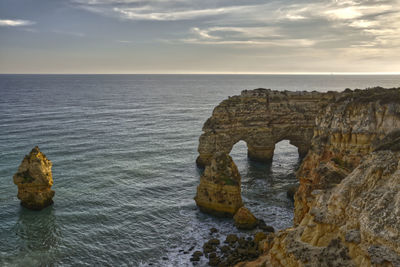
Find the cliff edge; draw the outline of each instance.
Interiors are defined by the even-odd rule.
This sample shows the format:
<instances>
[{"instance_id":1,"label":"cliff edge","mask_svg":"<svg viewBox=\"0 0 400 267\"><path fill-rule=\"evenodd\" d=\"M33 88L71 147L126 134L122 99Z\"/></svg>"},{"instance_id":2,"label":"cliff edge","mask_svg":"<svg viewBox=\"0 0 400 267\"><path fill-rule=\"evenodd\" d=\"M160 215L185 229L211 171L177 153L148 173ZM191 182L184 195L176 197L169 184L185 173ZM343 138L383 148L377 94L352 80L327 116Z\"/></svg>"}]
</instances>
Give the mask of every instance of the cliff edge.
<instances>
[{"instance_id":1,"label":"cliff edge","mask_svg":"<svg viewBox=\"0 0 400 267\"><path fill-rule=\"evenodd\" d=\"M310 149L297 174L301 184L295 196L295 216L294 227L278 232L273 241L265 245L264 255L254 262L241 264L237 266L400 266L400 88L394 89L373 88L346 93L329 104L317 117Z\"/></svg>"},{"instance_id":2,"label":"cliff edge","mask_svg":"<svg viewBox=\"0 0 400 267\"><path fill-rule=\"evenodd\" d=\"M387 89L381 88L372 88L363 90L346 90L340 93L326 93L280 92L262 89L242 92L241 96L231 97L216 107L211 118L207 120L203 128L204 134L200 137L198 165L208 165L214 154L218 151L228 154L236 141L243 140L247 142L250 158L266 161L272 158L275 143L283 139L288 139L299 148L299 154L306 154L297 173L300 185L295 195L295 210L294 227L277 232L273 240L263 241L264 254L254 262L240 263L236 266L400 266L400 88Z\"/></svg>"}]
</instances>

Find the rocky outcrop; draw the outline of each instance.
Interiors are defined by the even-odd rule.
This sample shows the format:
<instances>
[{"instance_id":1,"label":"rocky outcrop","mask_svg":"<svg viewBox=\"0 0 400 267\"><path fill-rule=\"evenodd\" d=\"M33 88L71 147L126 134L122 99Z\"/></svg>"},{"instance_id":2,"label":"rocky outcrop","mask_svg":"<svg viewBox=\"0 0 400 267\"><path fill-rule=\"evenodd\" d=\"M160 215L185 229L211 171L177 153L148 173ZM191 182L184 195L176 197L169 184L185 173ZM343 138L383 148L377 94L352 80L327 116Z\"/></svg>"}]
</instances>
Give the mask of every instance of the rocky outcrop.
<instances>
[{"instance_id":1,"label":"rocky outcrop","mask_svg":"<svg viewBox=\"0 0 400 267\"><path fill-rule=\"evenodd\" d=\"M52 204L55 192L50 188L53 184L52 173L51 169L52 165L51 161L41 152L37 146L29 153L30 154L25 156L17 172L13 177L14 182L18 187L18 193L17 197L21 200L21 205L27 208L35 210L40 210Z\"/></svg>"},{"instance_id":2,"label":"rocky outcrop","mask_svg":"<svg viewBox=\"0 0 400 267\"><path fill-rule=\"evenodd\" d=\"M308 152L314 131L315 118L319 111L327 105L329 101L337 97L340 93L331 92L327 93L309 92L303 92L273 91L269 89L257 89L249 91L243 91L240 96L235 96L225 100L215 108L212 115L206 122L203 127L204 132L201 136L199 142L199 155L196 162L200 166L206 167L205 172L200 181L195 199L197 204L202 211L215 214L234 215L239 208L243 205L240 194L240 176L235 165L230 158L223 159L231 150L234 144L241 140L246 141L248 148L248 155L251 160L269 162L272 158L276 143L284 139L289 139L290 143L298 147L299 154L303 156Z\"/></svg>"},{"instance_id":3,"label":"rocky outcrop","mask_svg":"<svg viewBox=\"0 0 400 267\"><path fill-rule=\"evenodd\" d=\"M316 118L316 124L311 148L296 175L300 182L300 186L295 196L295 224L299 224L305 214L309 211L314 197L311 193L317 189L322 190L332 188L341 182L360 162L363 157L371 153L376 145L390 134L400 129L400 89L386 90L382 88L376 88L367 90L358 90L354 92L347 92L343 94L326 108L322 114Z\"/></svg>"},{"instance_id":4,"label":"rocky outcrop","mask_svg":"<svg viewBox=\"0 0 400 267\"><path fill-rule=\"evenodd\" d=\"M348 91L335 100L317 117L315 130L310 151L304 160L297 174L301 184L295 196L295 226L277 233L273 241L268 243L267 252L256 261L239 265L243 266L400 266L400 89L385 90L380 88L366 90Z\"/></svg>"},{"instance_id":5,"label":"rocky outcrop","mask_svg":"<svg viewBox=\"0 0 400 267\"><path fill-rule=\"evenodd\" d=\"M200 183L197 189L197 193L195 199L197 206L204 212L205 212L220 216L232 216L237 212L239 208L243 206L241 195L241 178L237 168L231 157L224 153L216 153L213 157L210 164L206 168L200 179Z\"/></svg>"},{"instance_id":6,"label":"rocky outcrop","mask_svg":"<svg viewBox=\"0 0 400 267\"><path fill-rule=\"evenodd\" d=\"M400 199L400 151L379 151L371 154L362 160L361 164L356 168L335 187L327 190L316 190L312 208L304 217L298 226L279 232L276 236L269 251L256 262L246 264L242 266L298 266L400 266L400 213L399 209Z\"/></svg>"},{"instance_id":7,"label":"rocky outcrop","mask_svg":"<svg viewBox=\"0 0 400 267\"><path fill-rule=\"evenodd\" d=\"M235 226L239 229L253 229L258 225L258 221L256 217L245 207L241 207L236 213L234 216L234 218Z\"/></svg>"},{"instance_id":8,"label":"rocky outcrop","mask_svg":"<svg viewBox=\"0 0 400 267\"><path fill-rule=\"evenodd\" d=\"M213 155L217 152L229 153L234 145L241 140L247 142L248 152L249 159L260 161L270 161L273 155L275 144L284 139L290 140L290 143L297 147L300 155L304 156L310 148L311 140L314 132L315 118L322 108L327 105L328 101L339 94L334 93L274 91L267 89L244 90L240 96L234 96L221 102L214 110L212 115L206 122L203 127L203 133L199 140L197 165L203 167L209 164Z\"/></svg>"}]
</instances>

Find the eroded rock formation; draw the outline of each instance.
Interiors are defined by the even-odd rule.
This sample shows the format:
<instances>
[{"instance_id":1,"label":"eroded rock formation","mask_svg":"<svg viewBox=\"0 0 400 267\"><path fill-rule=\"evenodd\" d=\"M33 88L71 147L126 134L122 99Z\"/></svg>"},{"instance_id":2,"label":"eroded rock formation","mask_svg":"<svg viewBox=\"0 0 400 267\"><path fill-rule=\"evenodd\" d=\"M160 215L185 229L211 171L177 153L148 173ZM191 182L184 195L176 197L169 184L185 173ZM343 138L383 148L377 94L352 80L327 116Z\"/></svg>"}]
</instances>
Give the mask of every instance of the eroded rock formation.
<instances>
[{"instance_id":1,"label":"eroded rock formation","mask_svg":"<svg viewBox=\"0 0 400 267\"><path fill-rule=\"evenodd\" d=\"M314 131L315 117L329 101L337 95L336 93L274 91L267 89L244 90L240 96L234 96L221 102L214 110L212 115L205 123L203 127L204 132L199 139L199 145L198 149L199 155L196 162L199 166L203 167L209 164L212 157L216 152L222 152L229 154L234 144L242 140L247 143L249 158L259 161L269 161L272 159L275 146L279 141L286 139L292 144L298 148L300 155L304 156L309 149Z\"/></svg>"},{"instance_id":2,"label":"eroded rock formation","mask_svg":"<svg viewBox=\"0 0 400 267\"><path fill-rule=\"evenodd\" d=\"M298 172L300 186L295 197L295 226L277 233L271 243L269 239L265 246L265 254L256 261L239 265L243 266L400 266L400 89L385 90L381 88L343 93L326 108L316 119L316 125L311 147Z\"/></svg>"},{"instance_id":3,"label":"eroded rock formation","mask_svg":"<svg viewBox=\"0 0 400 267\"><path fill-rule=\"evenodd\" d=\"M18 193L17 197L21 200L21 205L29 209L38 210L45 208L53 203L52 197L53 199L55 192L50 188L53 184L52 173L51 169L52 165L51 161L41 152L37 146L29 153L30 154L25 156L17 172L13 177L14 182L18 187Z\"/></svg>"},{"instance_id":4,"label":"eroded rock formation","mask_svg":"<svg viewBox=\"0 0 400 267\"><path fill-rule=\"evenodd\" d=\"M316 118L316 124L311 148L296 175L300 182L300 186L295 196L295 223L298 224L309 210L314 197L311 192L316 189L329 189L340 183L360 162L362 158L372 152L377 143L400 128L400 89L386 90L382 88L362 90L354 92L347 92L343 94L326 108L322 114Z\"/></svg>"},{"instance_id":5,"label":"eroded rock formation","mask_svg":"<svg viewBox=\"0 0 400 267\"><path fill-rule=\"evenodd\" d=\"M243 206L241 195L241 179L237 168L231 157L225 153L219 152L214 155L210 163L206 168L200 179L200 183L197 189L197 193L195 199L196 203L201 210L205 212L220 216L233 216L239 208Z\"/></svg>"}]
</instances>

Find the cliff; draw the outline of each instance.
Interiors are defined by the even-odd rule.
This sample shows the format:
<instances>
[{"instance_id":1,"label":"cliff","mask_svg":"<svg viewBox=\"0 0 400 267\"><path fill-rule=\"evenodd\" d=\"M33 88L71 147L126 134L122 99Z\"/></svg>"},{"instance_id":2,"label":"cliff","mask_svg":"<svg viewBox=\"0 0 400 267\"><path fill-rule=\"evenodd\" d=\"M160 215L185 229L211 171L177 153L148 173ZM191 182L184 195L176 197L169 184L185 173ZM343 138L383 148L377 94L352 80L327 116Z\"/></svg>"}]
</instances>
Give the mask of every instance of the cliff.
<instances>
[{"instance_id":1,"label":"cliff","mask_svg":"<svg viewBox=\"0 0 400 267\"><path fill-rule=\"evenodd\" d=\"M209 164L212 157L216 152L221 152L229 154L234 144L242 140L246 142L248 149L248 155L252 160L261 161L269 161L272 159L275 146L279 141L286 139L298 148L300 155L304 156L310 147L316 114L325 106L326 106L329 100L335 97L338 94L333 92L328 93L276 91L266 89L244 90L240 96L234 96L221 102L214 110L211 117L206 121L203 127L203 133L200 137L198 149L199 155L196 162L198 166L203 167Z\"/></svg>"},{"instance_id":2,"label":"cliff","mask_svg":"<svg viewBox=\"0 0 400 267\"><path fill-rule=\"evenodd\" d=\"M399 90L385 90L381 88L376 88L363 91L349 92L340 97L326 108L322 115L317 117L311 149L301 166L297 176L300 181L300 187L295 196L296 203L295 212L295 223L298 224L310 208L313 197L311 192L316 189L325 189L335 186L357 166L362 158L372 152L374 145L389 134L400 129L399 111L400 99Z\"/></svg>"},{"instance_id":3,"label":"cliff","mask_svg":"<svg viewBox=\"0 0 400 267\"><path fill-rule=\"evenodd\" d=\"M329 104L317 118L310 149L297 174L300 181L300 186L295 196L295 226L278 233L273 241L266 246L265 254L255 262L239 265L247 266L400 266L400 89L385 90L380 88L345 93Z\"/></svg>"},{"instance_id":4,"label":"cliff","mask_svg":"<svg viewBox=\"0 0 400 267\"><path fill-rule=\"evenodd\" d=\"M300 184L295 196L295 212L294 227L278 232L273 240L264 241L264 255L254 262L240 264L237 266L400 266L400 88L394 89L373 88L364 90L347 91L340 93L287 93L275 102L271 100L271 94L284 94L267 90L244 91L241 96L231 98L223 102L214 110L213 115L204 125L204 132L200 139L198 164L207 164L213 151L228 153L236 140L245 140L248 145L250 159L254 154L250 151L262 151L254 158L266 160L272 157L274 144L283 139L288 139L299 148L300 154L307 153L297 174ZM298 100L302 97L291 98L295 94L302 95L303 101Z\"/></svg>"},{"instance_id":5,"label":"cliff","mask_svg":"<svg viewBox=\"0 0 400 267\"><path fill-rule=\"evenodd\" d=\"M52 165L51 161L41 152L37 146L29 153L30 154L25 156L16 173L13 177L13 181L18 187L18 193L17 197L21 200L21 205L29 209L38 210L42 209L52 204L55 193L51 188L53 184L52 173L51 169Z\"/></svg>"}]
</instances>

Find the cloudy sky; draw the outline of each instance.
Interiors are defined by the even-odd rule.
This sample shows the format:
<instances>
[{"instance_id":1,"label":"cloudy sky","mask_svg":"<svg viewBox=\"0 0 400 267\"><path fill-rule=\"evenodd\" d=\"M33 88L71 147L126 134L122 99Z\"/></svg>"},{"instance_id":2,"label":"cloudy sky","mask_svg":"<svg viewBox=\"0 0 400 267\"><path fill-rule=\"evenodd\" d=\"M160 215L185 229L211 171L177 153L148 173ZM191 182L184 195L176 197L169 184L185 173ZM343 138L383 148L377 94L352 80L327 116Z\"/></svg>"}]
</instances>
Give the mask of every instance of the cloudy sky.
<instances>
[{"instance_id":1,"label":"cloudy sky","mask_svg":"<svg viewBox=\"0 0 400 267\"><path fill-rule=\"evenodd\" d=\"M329 73L354 72L400 72L400 0L330 1L285 0L277 1L243 0L0 0L0 73L308 73L325 72Z\"/></svg>"}]
</instances>

